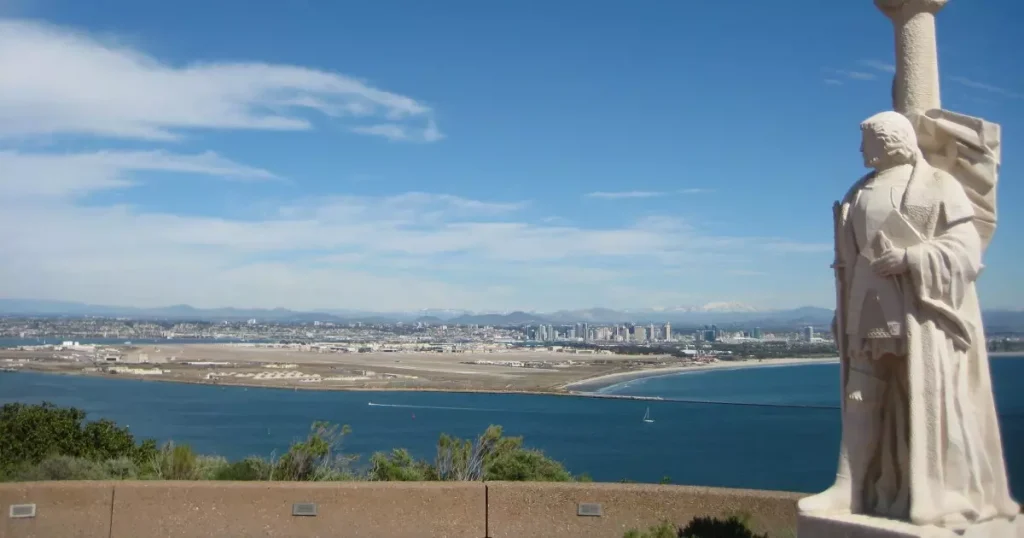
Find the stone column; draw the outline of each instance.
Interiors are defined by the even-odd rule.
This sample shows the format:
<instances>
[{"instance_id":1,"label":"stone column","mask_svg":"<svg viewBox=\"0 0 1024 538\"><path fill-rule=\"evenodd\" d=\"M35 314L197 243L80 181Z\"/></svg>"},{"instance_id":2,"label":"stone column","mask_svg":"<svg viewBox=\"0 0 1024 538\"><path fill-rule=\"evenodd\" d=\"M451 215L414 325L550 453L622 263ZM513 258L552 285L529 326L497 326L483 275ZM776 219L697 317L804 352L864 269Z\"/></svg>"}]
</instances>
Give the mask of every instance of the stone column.
<instances>
[{"instance_id":1,"label":"stone column","mask_svg":"<svg viewBox=\"0 0 1024 538\"><path fill-rule=\"evenodd\" d=\"M949 0L874 0L876 6L892 21L895 31L896 57L896 71L893 90L893 105L895 110L904 114L919 113L941 108L935 16Z\"/></svg>"}]
</instances>

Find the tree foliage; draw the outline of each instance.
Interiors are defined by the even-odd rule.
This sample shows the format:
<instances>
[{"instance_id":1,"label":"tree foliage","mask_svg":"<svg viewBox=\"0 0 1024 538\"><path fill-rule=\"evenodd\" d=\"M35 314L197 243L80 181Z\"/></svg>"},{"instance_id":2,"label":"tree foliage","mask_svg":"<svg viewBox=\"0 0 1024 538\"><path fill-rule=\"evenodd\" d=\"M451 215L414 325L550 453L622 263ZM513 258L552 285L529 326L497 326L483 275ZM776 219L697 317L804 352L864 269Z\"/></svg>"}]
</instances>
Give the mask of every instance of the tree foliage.
<instances>
[{"instance_id":1,"label":"tree foliage","mask_svg":"<svg viewBox=\"0 0 1024 538\"><path fill-rule=\"evenodd\" d=\"M271 479L276 480L310 481L319 480L344 480L353 478L350 465L357 457L344 454L342 448L344 438L351 431L348 425L341 426L322 421L312 423L310 432L305 440L293 444L285 455L281 457L274 467Z\"/></svg>"},{"instance_id":2,"label":"tree foliage","mask_svg":"<svg viewBox=\"0 0 1024 538\"><path fill-rule=\"evenodd\" d=\"M343 441L350 427L314 421L307 437L292 444L287 453L277 459L252 456L232 463L221 457L196 454L190 446L169 442L158 448L153 439L138 443L128 430L108 420L85 422L85 412L72 408L62 408L46 403L41 405L7 404L0 411L0 477L7 480L144 479L181 480L260 480L315 481L363 479L385 481L424 481L437 480L460 481L498 480L509 481L567 481L575 479L562 465L538 450L526 448L522 437L505 437L501 427L492 425L474 439L463 439L445 434L439 436L434 462L416 459L406 448L372 454L368 468L357 470L353 466L358 457L343 453ZM576 480L590 481L585 474Z\"/></svg>"},{"instance_id":3,"label":"tree foliage","mask_svg":"<svg viewBox=\"0 0 1024 538\"><path fill-rule=\"evenodd\" d=\"M767 534L755 534L748 526L744 518L737 516L731 516L725 519L709 517L697 517L690 521L688 525L679 531L679 538L768 538Z\"/></svg>"},{"instance_id":4,"label":"tree foliage","mask_svg":"<svg viewBox=\"0 0 1024 538\"><path fill-rule=\"evenodd\" d=\"M120 458L128 458L137 464L149 460L156 452L156 443L150 439L138 444L127 428L120 427L108 420L101 420L85 423L86 412L75 408L62 408L46 402L36 405L17 403L6 404L0 407L0 474L9 474L22 466L39 464L51 456L65 456L95 461L102 461Z\"/></svg>"},{"instance_id":5,"label":"tree foliage","mask_svg":"<svg viewBox=\"0 0 1024 538\"><path fill-rule=\"evenodd\" d=\"M767 534L756 534L751 531L748 525L750 517L746 515L740 514L728 516L724 519L705 516L693 518L685 527L678 528L666 520L645 530L632 529L624 534L624 538L768 538Z\"/></svg>"}]
</instances>

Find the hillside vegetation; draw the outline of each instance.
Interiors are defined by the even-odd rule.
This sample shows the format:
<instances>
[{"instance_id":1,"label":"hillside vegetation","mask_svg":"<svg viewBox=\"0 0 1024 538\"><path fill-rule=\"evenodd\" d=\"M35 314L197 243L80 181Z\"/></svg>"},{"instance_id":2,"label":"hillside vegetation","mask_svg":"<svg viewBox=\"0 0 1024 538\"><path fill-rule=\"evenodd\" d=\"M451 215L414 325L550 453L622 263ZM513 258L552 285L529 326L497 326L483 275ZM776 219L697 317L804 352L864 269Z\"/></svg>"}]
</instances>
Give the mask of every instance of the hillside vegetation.
<instances>
[{"instance_id":1,"label":"hillside vegetation","mask_svg":"<svg viewBox=\"0 0 1024 538\"><path fill-rule=\"evenodd\" d=\"M404 481L469 480L550 481L589 480L585 477L574 477L558 462L533 449L524 446L522 437L506 437L500 426L492 425L474 439L463 439L443 434L439 436L434 461L414 458L407 449L400 448L372 454L367 462L360 464L359 456L345 453L343 449L344 438L351 433L349 427L314 421L306 438L293 443L284 455L264 457L255 455L234 462L217 455L197 454L187 445L168 442L159 447L154 440L136 440L128 429L108 420L86 421L86 412L75 408L61 408L48 403L36 405L13 403L0 407L0 481L133 479L182 480L245 480L324 481L355 480Z\"/></svg>"}]
</instances>

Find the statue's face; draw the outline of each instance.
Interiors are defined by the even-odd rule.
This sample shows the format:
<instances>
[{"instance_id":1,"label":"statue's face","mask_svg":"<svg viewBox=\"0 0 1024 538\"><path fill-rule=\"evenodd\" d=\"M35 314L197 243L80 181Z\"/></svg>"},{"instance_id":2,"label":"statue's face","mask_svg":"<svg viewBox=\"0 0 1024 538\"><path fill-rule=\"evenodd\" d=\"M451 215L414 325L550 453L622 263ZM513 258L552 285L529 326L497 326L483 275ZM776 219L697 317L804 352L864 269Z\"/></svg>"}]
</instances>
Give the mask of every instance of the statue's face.
<instances>
[{"instance_id":1,"label":"statue's face","mask_svg":"<svg viewBox=\"0 0 1024 538\"><path fill-rule=\"evenodd\" d=\"M888 154L886 146L884 142L878 134L873 132L869 129L862 130L862 141L860 149L865 167L872 168L876 168L883 164L887 159Z\"/></svg>"}]
</instances>

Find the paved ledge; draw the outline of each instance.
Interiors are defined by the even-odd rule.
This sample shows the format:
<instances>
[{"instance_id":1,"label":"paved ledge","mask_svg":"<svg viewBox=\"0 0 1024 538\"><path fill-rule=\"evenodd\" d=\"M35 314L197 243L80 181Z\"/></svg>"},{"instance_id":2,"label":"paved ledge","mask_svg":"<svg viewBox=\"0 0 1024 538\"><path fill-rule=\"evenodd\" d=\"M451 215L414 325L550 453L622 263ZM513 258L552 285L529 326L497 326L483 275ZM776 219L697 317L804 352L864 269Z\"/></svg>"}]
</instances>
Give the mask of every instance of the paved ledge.
<instances>
[{"instance_id":1,"label":"paved ledge","mask_svg":"<svg viewBox=\"0 0 1024 538\"><path fill-rule=\"evenodd\" d=\"M0 484L0 538L80 537L84 538L211 537L315 537L342 536L360 538L444 537L448 538L551 537L619 538L629 528L643 528L666 519L681 525L698 515L723 516L738 512L748 513L757 532L770 532L772 538L793 537L797 525L796 502L800 494L745 490L636 484L501 482L344 482L326 483L278 482L75 481ZM35 510L33 517L12 517L12 504L17 512ZM589 503L583 511L598 510L601 515L580 515L580 503ZM293 515L295 509L315 509L315 515Z\"/></svg>"},{"instance_id":2,"label":"paved ledge","mask_svg":"<svg viewBox=\"0 0 1024 538\"><path fill-rule=\"evenodd\" d=\"M645 528L665 520L681 525L698 516L726 516L741 512L751 515L751 526L758 532L769 532L772 538L794 536L797 522L796 502L803 494L750 490L644 484L586 483L488 482L488 518L489 536L495 538L514 537L518 538L563 536L597 538L621 538L630 528ZM579 516L579 503L600 503L601 516Z\"/></svg>"},{"instance_id":3,"label":"paved ledge","mask_svg":"<svg viewBox=\"0 0 1024 538\"><path fill-rule=\"evenodd\" d=\"M76 481L72 482L0 483L0 515L3 519L0 525L0 538L94 537L99 538L109 537L112 513L112 505L115 482ZM26 504L36 504L35 518L11 519L11 505Z\"/></svg>"}]
</instances>

